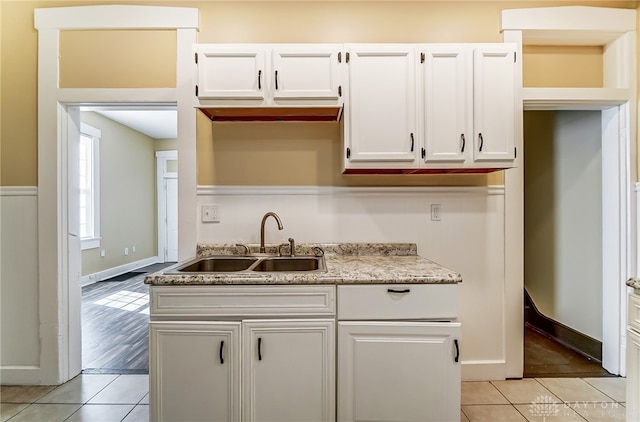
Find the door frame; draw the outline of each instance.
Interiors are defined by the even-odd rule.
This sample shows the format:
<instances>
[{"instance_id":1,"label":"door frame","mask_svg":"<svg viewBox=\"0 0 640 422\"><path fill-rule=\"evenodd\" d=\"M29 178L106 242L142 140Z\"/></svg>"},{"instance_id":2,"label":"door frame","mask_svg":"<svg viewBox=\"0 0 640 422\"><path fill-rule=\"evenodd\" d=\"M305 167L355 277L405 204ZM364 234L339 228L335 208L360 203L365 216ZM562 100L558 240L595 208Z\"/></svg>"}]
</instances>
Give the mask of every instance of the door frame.
<instances>
[{"instance_id":1,"label":"door frame","mask_svg":"<svg viewBox=\"0 0 640 422\"><path fill-rule=\"evenodd\" d=\"M198 8L125 5L66 6L34 9L34 22L38 35L38 259L39 276L38 283L40 355L39 366L33 368L29 378L35 377L44 385L61 384L78 374L81 369L80 283L68 270L79 263L68 261L74 254L69 252L69 231L68 210L74 199L73 192L68 192L65 184L69 170L66 158L67 138L64 127L68 119L68 106L123 105L140 105L142 109L157 105L173 105L177 107L178 119L178 152L186 164L179 166L179 254L185 258L195 253L196 227L196 185L195 110L192 104L192 47L195 42L198 25ZM174 88L59 88L59 54L60 34L62 30L88 30L163 29L176 31L176 82Z\"/></svg>"},{"instance_id":2,"label":"door frame","mask_svg":"<svg viewBox=\"0 0 640 422\"><path fill-rule=\"evenodd\" d=\"M166 229L167 190L166 188L165 179L178 179L177 174L166 170L167 161L178 159L178 155L177 150L172 150L168 151L156 151L156 176L157 198L157 255L165 262L167 262L167 249L168 237Z\"/></svg>"},{"instance_id":3,"label":"door frame","mask_svg":"<svg viewBox=\"0 0 640 422\"><path fill-rule=\"evenodd\" d=\"M632 159L636 154L636 10L582 6L565 6L541 8L502 10L503 41L516 43L518 56L522 57L522 44L555 45L603 45L603 61L604 75L603 88L522 88L518 99L521 110L603 110L603 193L605 184L611 188L606 193L608 202L603 205L603 243L612 247L603 249L603 367L614 374L625 375L626 323L626 281L637 269L635 204L631 197L637 170L636 160ZM523 355L524 223L524 186L522 125L520 126L517 147L520 152L516 160L516 167L505 172L505 302L506 378L522 378L524 361ZM518 81L522 87L522 73Z\"/></svg>"}]
</instances>

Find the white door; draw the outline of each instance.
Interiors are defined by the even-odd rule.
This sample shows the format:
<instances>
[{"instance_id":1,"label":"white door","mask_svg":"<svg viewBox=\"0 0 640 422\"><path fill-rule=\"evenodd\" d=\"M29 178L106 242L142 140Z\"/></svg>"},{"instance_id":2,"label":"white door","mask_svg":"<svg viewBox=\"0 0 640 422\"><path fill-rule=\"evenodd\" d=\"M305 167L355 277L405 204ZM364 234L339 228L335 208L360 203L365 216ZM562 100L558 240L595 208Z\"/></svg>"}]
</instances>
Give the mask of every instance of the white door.
<instances>
[{"instance_id":1,"label":"white door","mask_svg":"<svg viewBox=\"0 0 640 422\"><path fill-rule=\"evenodd\" d=\"M166 244L165 248L166 254L166 262L178 262L178 178L164 178L165 184L165 196L166 218Z\"/></svg>"},{"instance_id":2,"label":"white door","mask_svg":"<svg viewBox=\"0 0 640 422\"><path fill-rule=\"evenodd\" d=\"M402 322L388 321L384 322L338 322L338 420L342 422L443 421L455 421L460 419L460 372L459 345L460 323Z\"/></svg>"},{"instance_id":3,"label":"white door","mask_svg":"<svg viewBox=\"0 0 640 422\"><path fill-rule=\"evenodd\" d=\"M326 422L335 420L335 322L331 320L275 320L273 321L248 321L243 323L243 420L247 422Z\"/></svg>"},{"instance_id":4,"label":"white door","mask_svg":"<svg viewBox=\"0 0 640 422\"><path fill-rule=\"evenodd\" d=\"M240 420L240 322L150 322L150 420L160 422L197 421L236 422Z\"/></svg>"},{"instance_id":5,"label":"white door","mask_svg":"<svg viewBox=\"0 0 640 422\"><path fill-rule=\"evenodd\" d=\"M437 163L448 162L460 164L465 161L466 154L473 148L472 141L471 97L470 60L468 47L458 44L429 45L424 48L424 61L422 69L424 104L424 146L425 150L424 159L425 163Z\"/></svg>"},{"instance_id":6,"label":"white door","mask_svg":"<svg viewBox=\"0 0 640 422\"><path fill-rule=\"evenodd\" d=\"M272 75L273 80L272 87L274 101L281 100L327 100L326 105L337 104L340 97L338 92L339 82L339 64L338 55L340 51L340 45L306 44L290 45L275 46L272 53Z\"/></svg>"},{"instance_id":7,"label":"white door","mask_svg":"<svg viewBox=\"0 0 640 422\"><path fill-rule=\"evenodd\" d=\"M515 46L506 44L474 48L474 161L503 160L514 161L515 155Z\"/></svg>"},{"instance_id":8,"label":"white door","mask_svg":"<svg viewBox=\"0 0 640 422\"><path fill-rule=\"evenodd\" d=\"M345 115L345 123L346 167L395 168L408 168L417 166L416 155L417 142L416 135L416 109L415 58L414 45L386 45L368 44L366 45L347 45L349 57L348 65L349 83L348 109Z\"/></svg>"},{"instance_id":9,"label":"white door","mask_svg":"<svg viewBox=\"0 0 640 422\"><path fill-rule=\"evenodd\" d=\"M197 52L198 80L198 97L204 99L213 99L228 100L232 99L257 100L264 100L267 87L267 81L265 56L263 48L259 46L239 46L227 45L223 46L209 45L200 45Z\"/></svg>"}]
</instances>

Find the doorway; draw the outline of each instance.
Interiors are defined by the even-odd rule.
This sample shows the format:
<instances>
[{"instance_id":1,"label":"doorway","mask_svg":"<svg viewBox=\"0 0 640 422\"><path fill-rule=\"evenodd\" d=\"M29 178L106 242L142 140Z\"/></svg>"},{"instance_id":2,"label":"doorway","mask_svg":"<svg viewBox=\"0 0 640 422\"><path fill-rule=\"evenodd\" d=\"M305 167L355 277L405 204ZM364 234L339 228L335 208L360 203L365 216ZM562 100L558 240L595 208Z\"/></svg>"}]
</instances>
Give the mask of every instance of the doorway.
<instances>
[{"instance_id":1,"label":"doorway","mask_svg":"<svg viewBox=\"0 0 640 422\"><path fill-rule=\"evenodd\" d=\"M605 241L610 241L606 219L613 217L605 205L608 193L604 187L612 169L610 147L604 140L603 127L606 123L601 110L557 110L553 111L527 111L524 115L524 215L525 359L524 376L612 376L603 366L603 346L606 340L619 335L615 325L608 324L605 315L619 312L619 308L613 309L611 302L603 299L603 292L607 291L605 280L610 269L606 263ZM613 367L616 376L620 368Z\"/></svg>"},{"instance_id":2,"label":"doorway","mask_svg":"<svg viewBox=\"0 0 640 422\"><path fill-rule=\"evenodd\" d=\"M134 108L121 106L80 107L80 184L80 225L99 227L92 239L87 239L88 233L94 234L94 230L80 230L82 249L80 256L82 272L81 283L82 372L87 373L148 373L148 334L147 330L149 310L148 286L144 284L144 275L164 268L167 256L165 243L160 250L158 227L162 221L165 225L171 222L173 240L173 254L177 255L177 143L177 119L175 107ZM82 141L88 128L94 135L94 149L88 152ZM158 180L156 173L171 176L170 190L167 195L165 178ZM69 131L69 150L73 151L73 132ZM171 214L167 215L167 202L173 205ZM158 164L158 155L168 157ZM70 174L70 187L76 183ZM70 203L77 202L70 196ZM157 198L162 193L162 202Z\"/></svg>"}]
</instances>

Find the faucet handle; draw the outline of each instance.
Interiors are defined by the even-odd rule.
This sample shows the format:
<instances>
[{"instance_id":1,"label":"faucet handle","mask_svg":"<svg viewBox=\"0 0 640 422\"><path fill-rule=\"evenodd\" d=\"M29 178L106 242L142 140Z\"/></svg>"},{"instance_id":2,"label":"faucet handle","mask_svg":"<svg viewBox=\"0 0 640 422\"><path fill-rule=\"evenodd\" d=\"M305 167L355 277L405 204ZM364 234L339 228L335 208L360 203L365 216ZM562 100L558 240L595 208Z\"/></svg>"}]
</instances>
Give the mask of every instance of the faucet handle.
<instances>
[{"instance_id":1,"label":"faucet handle","mask_svg":"<svg viewBox=\"0 0 640 422\"><path fill-rule=\"evenodd\" d=\"M245 244L238 243L234 245L236 246L245 248L245 255L249 255L250 254L250 250L248 246Z\"/></svg>"},{"instance_id":2,"label":"faucet handle","mask_svg":"<svg viewBox=\"0 0 640 422\"><path fill-rule=\"evenodd\" d=\"M290 256L295 256L295 240L292 238L288 238L288 239L290 246Z\"/></svg>"}]
</instances>

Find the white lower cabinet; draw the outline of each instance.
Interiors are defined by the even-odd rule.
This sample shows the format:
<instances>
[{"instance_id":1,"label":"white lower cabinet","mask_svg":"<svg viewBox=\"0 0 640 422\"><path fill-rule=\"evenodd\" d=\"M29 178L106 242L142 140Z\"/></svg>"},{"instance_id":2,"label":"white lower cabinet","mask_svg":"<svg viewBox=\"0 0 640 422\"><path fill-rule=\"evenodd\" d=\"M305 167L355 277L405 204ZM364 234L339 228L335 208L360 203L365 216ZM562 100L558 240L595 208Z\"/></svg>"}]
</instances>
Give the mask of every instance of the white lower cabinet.
<instances>
[{"instance_id":1,"label":"white lower cabinet","mask_svg":"<svg viewBox=\"0 0 640 422\"><path fill-rule=\"evenodd\" d=\"M455 421L460 419L460 381L459 345L460 323L381 321L338 322L338 418L339 422L374 421Z\"/></svg>"},{"instance_id":2,"label":"white lower cabinet","mask_svg":"<svg viewBox=\"0 0 640 422\"><path fill-rule=\"evenodd\" d=\"M240 342L241 322L152 322L150 324L150 404L150 420L172 422L185 421L240 421L241 353Z\"/></svg>"}]
</instances>

